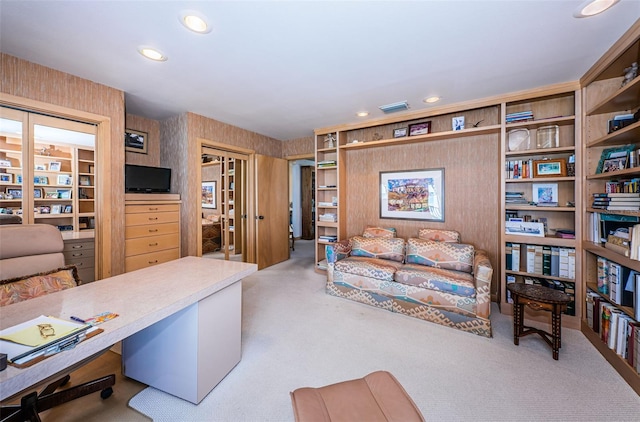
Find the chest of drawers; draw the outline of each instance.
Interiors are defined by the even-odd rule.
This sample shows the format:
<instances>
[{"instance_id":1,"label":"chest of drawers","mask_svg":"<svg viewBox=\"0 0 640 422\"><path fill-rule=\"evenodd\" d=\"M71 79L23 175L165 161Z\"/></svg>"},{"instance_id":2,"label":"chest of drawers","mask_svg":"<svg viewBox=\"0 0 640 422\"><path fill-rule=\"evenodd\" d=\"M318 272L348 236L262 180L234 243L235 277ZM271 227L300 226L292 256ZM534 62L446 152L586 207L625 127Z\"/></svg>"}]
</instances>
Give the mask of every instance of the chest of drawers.
<instances>
[{"instance_id":1,"label":"chest of drawers","mask_svg":"<svg viewBox=\"0 0 640 422\"><path fill-rule=\"evenodd\" d=\"M76 239L64 239L64 245L63 254L65 258L65 264L72 264L76 266L78 271L78 275L83 284L90 282L95 281L95 242L93 238L78 238Z\"/></svg>"},{"instance_id":2,"label":"chest of drawers","mask_svg":"<svg viewBox=\"0 0 640 422\"><path fill-rule=\"evenodd\" d=\"M149 200L125 201L125 271L127 272L180 258L180 201Z\"/></svg>"}]
</instances>

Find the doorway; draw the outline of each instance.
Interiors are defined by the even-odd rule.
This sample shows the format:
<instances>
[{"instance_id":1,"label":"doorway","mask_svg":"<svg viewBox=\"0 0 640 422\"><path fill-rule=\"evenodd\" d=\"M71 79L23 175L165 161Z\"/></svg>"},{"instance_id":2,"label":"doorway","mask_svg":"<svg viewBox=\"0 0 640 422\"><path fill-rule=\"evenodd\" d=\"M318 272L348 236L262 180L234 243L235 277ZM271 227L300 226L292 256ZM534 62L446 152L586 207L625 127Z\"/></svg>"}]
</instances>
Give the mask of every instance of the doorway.
<instances>
[{"instance_id":1,"label":"doorway","mask_svg":"<svg viewBox=\"0 0 640 422\"><path fill-rule=\"evenodd\" d=\"M201 149L201 184L202 194L201 198L202 216L202 256L219 259L248 262L247 251L247 182L249 155L203 145Z\"/></svg>"}]
</instances>

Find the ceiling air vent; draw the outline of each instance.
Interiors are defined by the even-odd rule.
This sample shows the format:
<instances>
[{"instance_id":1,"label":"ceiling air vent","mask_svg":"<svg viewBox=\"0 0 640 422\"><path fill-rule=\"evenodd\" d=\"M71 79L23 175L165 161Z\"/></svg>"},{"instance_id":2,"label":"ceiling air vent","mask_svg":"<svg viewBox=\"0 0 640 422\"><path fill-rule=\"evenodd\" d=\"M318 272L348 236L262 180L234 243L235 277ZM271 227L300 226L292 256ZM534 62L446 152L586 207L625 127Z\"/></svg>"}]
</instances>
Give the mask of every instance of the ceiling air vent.
<instances>
[{"instance_id":1,"label":"ceiling air vent","mask_svg":"<svg viewBox=\"0 0 640 422\"><path fill-rule=\"evenodd\" d=\"M401 102L398 102L390 104L379 106L380 109L385 113L390 113L407 110L409 109L409 106L406 100Z\"/></svg>"}]
</instances>

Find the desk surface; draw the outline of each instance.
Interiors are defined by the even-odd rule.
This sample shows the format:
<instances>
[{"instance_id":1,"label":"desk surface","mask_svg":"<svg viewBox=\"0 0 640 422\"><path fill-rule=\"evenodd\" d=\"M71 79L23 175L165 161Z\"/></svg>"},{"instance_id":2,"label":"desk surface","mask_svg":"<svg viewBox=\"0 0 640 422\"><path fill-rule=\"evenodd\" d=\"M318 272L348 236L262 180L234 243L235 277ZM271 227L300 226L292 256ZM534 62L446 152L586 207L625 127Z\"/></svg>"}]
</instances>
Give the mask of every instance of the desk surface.
<instances>
[{"instance_id":1,"label":"desk surface","mask_svg":"<svg viewBox=\"0 0 640 422\"><path fill-rule=\"evenodd\" d=\"M10 397L37 383L54 378L59 374L129 336L195 303L257 271L257 266L253 264L193 257L187 257L101 280L66 290L0 308L0 330L42 315L53 316L69 319L72 315L85 318L107 311L116 313L120 316L100 325L104 332L81 343L73 349L52 356L28 368L20 369L10 366L0 373L0 401Z\"/></svg>"}]
</instances>

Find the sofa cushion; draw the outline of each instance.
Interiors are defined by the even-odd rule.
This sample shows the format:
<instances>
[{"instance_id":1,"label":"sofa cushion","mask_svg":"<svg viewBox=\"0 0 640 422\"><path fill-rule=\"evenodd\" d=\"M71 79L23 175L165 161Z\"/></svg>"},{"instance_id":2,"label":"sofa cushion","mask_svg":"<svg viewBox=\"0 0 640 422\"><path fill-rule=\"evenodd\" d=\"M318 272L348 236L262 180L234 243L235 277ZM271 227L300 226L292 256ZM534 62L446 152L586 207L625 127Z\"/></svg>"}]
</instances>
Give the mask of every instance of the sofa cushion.
<instances>
[{"instance_id":1,"label":"sofa cushion","mask_svg":"<svg viewBox=\"0 0 640 422\"><path fill-rule=\"evenodd\" d=\"M373 238L367 238L360 236L356 236L351 239L352 248L351 255L354 256L377 258L395 261L399 262L403 262L404 258L404 249L405 243L403 238L383 238L379 237Z\"/></svg>"},{"instance_id":2,"label":"sofa cushion","mask_svg":"<svg viewBox=\"0 0 640 422\"><path fill-rule=\"evenodd\" d=\"M446 242L451 242L460 243L460 235L457 231L424 228L419 230L418 237L420 239L435 241Z\"/></svg>"},{"instance_id":3,"label":"sofa cushion","mask_svg":"<svg viewBox=\"0 0 640 422\"><path fill-rule=\"evenodd\" d=\"M396 282L432 290L447 292L466 297L475 297L476 292L473 276L468 273L445 269L440 268L428 267L418 264L406 264L396 272L394 278Z\"/></svg>"},{"instance_id":4,"label":"sofa cushion","mask_svg":"<svg viewBox=\"0 0 640 422\"><path fill-rule=\"evenodd\" d=\"M387 281L394 281L394 274L402 265L402 263L384 259L360 257L355 257L351 256L335 263L335 271L367 277L371 277L377 279Z\"/></svg>"},{"instance_id":5,"label":"sofa cushion","mask_svg":"<svg viewBox=\"0 0 640 422\"><path fill-rule=\"evenodd\" d=\"M389 238L393 238L397 237L397 232L395 228L385 228L372 226L368 226L365 230L362 236L366 238L378 237Z\"/></svg>"},{"instance_id":6,"label":"sofa cushion","mask_svg":"<svg viewBox=\"0 0 640 422\"><path fill-rule=\"evenodd\" d=\"M447 269L472 273L473 268L474 250L473 245L448 242L441 242L410 238L407 243L407 263L412 263Z\"/></svg>"},{"instance_id":7,"label":"sofa cushion","mask_svg":"<svg viewBox=\"0 0 640 422\"><path fill-rule=\"evenodd\" d=\"M10 279L0 281L0 306L3 306L19 302L77 286L80 282L75 265L68 265L68 266L46 272Z\"/></svg>"}]
</instances>

